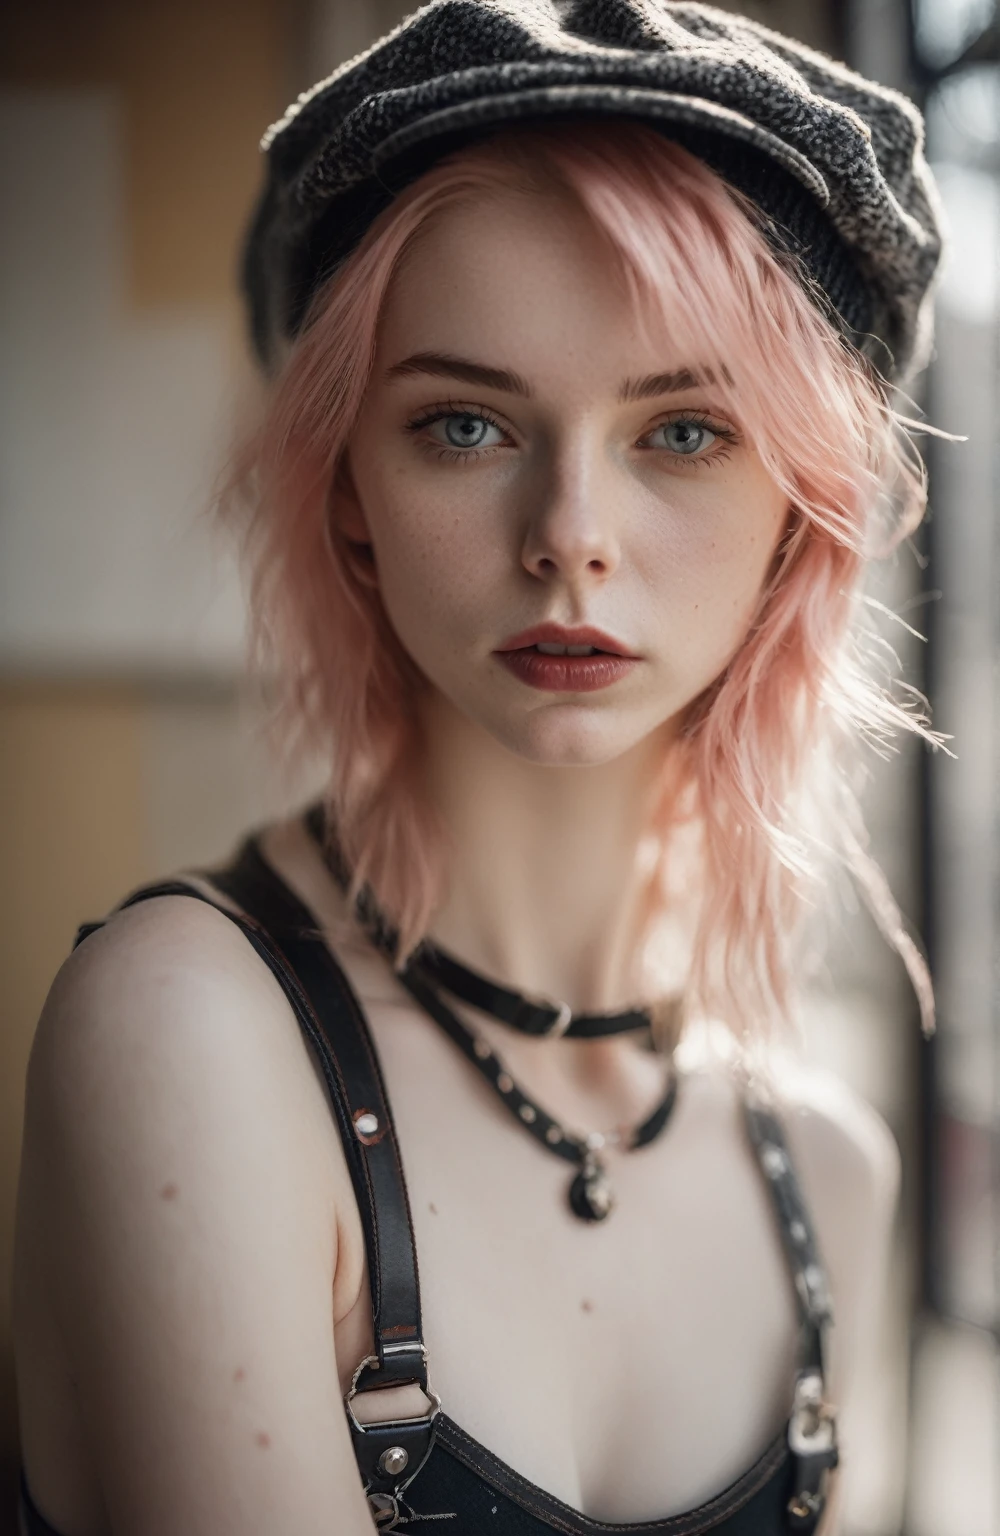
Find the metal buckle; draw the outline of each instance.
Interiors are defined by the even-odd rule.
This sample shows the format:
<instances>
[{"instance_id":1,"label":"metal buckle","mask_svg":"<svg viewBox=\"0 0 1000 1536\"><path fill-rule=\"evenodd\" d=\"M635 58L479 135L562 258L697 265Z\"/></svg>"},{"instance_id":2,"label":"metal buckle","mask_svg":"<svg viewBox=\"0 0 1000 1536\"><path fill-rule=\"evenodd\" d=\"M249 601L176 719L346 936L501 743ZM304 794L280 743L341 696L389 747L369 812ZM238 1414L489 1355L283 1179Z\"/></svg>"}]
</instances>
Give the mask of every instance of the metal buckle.
<instances>
[{"instance_id":1,"label":"metal buckle","mask_svg":"<svg viewBox=\"0 0 1000 1536\"><path fill-rule=\"evenodd\" d=\"M818 1371L807 1371L797 1378L787 1437L789 1448L795 1460L795 1486L787 1507L791 1530L812 1534L824 1511L829 1474L838 1462L835 1410L825 1399L823 1378Z\"/></svg>"},{"instance_id":2,"label":"metal buckle","mask_svg":"<svg viewBox=\"0 0 1000 1536\"><path fill-rule=\"evenodd\" d=\"M553 1022L544 1032L541 1038L560 1038L567 1030L572 1020L572 1010L568 1004L562 1001L539 995L530 1000L541 1006L555 1011L556 1016Z\"/></svg>"},{"instance_id":3,"label":"metal buckle","mask_svg":"<svg viewBox=\"0 0 1000 1536\"><path fill-rule=\"evenodd\" d=\"M794 1455L804 1458L836 1456L836 1416L833 1407L825 1401L823 1378L818 1372L806 1372L797 1379L788 1431L788 1444Z\"/></svg>"},{"instance_id":4,"label":"metal buckle","mask_svg":"<svg viewBox=\"0 0 1000 1536\"><path fill-rule=\"evenodd\" d=\"M524 992L520 996L511 1022L515 1028L524 1026L518 1024L518 1018L525 1013L552 1012L555 1016L552 1023L538 1033L536 1038L558 1038L564 1034L572 1020L572 1010L567 1003L543 994ZM535 1030L529 1030L533 1035Z\"/></svg>"},{"instance_id":5,"label":"metal buckle","mask_svg":"<svg viewBox=\"0 0 1000 1536\"><path fill-rule=\"evenodd\" d=\"M398 1499L394 1495L374 1493L368 1493L367 1497L370 1511L376 1530L389 1532L396 1529L401 1513Z\"/></svg>"},{"instance_id":6,"label":"metal buckle","mask_svg":"<svg viewBox=\"0 0 1000 1536\"><path fill-rule=\"evenodd\" d=\"M353 1373L351 1385L344 1399L346 1411L351 1422L358 1433L362 1435L372 1428L382 1424L410 1424L431 1423L440 1411L442 1405L440 1396L428 1385L420 1389L430 1401L431 1406L429 1412L402 1419L390 1417L374 1421L370 1424L365 1424L358 1420L351 1405L358 1394L358 1382L364 1370L370 1366L378 1370L379 1364L378 1357L373 1355L363 1358ZM389 1391L416 1383L400 1382L388 1384L384 1387L372 1390ZM426 1349L422 1349L422 1354L425 1367L427 1360Z\"/></svg>"}]
</instances>

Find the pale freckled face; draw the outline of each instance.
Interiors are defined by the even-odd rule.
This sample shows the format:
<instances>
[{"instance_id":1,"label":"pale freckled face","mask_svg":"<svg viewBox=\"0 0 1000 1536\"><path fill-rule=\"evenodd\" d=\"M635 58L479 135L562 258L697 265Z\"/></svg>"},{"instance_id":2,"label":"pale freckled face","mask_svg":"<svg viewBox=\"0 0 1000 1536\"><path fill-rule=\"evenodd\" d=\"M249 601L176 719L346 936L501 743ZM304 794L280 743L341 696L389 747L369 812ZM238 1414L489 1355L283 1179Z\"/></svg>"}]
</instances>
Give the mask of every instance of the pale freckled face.
<instances>
[{"instance_id":1,"label":"pale freckled face","mask_svg":"<svg viewBox=\"0 0 1000 1536\"><path fill-rule=\"evenodd\" d=\"M396 274L381 317L372 381L348 449L353 492L339 502L339 516L349 536L372 544L383 602L397 635L439 695L514 752L544 763L593 763L611 760L672 721L722 671L743 638L787 516L787 503L710 383L675 378L698 365L637 321L610 257L578 213L553 198L509 194L451 210L425 231ZM542 621L598 627L639 658L614 685L593 692L555 693L526 684L497 659L504 640ZM398 365L426 354L472 361L509 377L483 382ZM675 374L670 390L623 400L622 381Z\"/></svg>"}]
</instances>

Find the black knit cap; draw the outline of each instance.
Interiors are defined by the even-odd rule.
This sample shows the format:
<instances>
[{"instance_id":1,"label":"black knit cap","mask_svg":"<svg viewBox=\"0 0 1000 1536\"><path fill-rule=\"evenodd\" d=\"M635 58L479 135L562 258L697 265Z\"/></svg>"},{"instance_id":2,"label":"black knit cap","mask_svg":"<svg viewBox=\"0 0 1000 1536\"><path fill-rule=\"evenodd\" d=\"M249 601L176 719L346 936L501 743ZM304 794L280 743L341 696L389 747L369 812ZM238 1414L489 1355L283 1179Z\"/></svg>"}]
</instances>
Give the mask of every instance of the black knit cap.
<instances>
[{"instance_id":1,"label":"black knit cap","mask_svg":"<svg viewBox=\"0 0 1000 1536\"><path fill-rule=\"evenodd\" d=\"M908 99L752 21L702 4L652 0L432 0L380 41L304 94L266 134L267 178L247 237L242 271L255 350L270 368L302 327L312 297L394 196L445 154L472 139L510 126L576 116L622 117L645 122L696 155L752 200L771 245L798 258L812 296L889 378L901 379L925 363L930 341L930 286L942 252L938 202L923 154L921 116Z\"/></svg>"}]
</instances>

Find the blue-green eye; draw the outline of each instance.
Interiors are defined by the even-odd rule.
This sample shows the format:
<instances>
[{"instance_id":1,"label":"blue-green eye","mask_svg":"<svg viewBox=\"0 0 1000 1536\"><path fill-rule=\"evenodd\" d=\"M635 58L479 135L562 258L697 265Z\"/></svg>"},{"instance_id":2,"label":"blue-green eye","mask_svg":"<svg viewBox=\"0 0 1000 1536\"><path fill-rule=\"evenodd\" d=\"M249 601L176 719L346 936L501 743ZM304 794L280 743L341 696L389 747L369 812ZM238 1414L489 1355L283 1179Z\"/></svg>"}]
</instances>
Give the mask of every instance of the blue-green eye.
<instances>
[{"instance_id":1,"label":"blue-green eye","mask_svg":"<svg viewBox=\"0 0 1000 1536\"><path fill-rule=\"evenodd\" d=\"M663 433L663 445L676 454L686 456L695 456L708 448L717 440L718 435L702 423L688 419L679 419L659 425L651 436Z\"/></svg>"},{"instance_id":2,"label":"blue-green eye","mask_svg":"<svg viewBox=\"0 0 1000 1536\"><path fill-rule=\"evenodd\" d=\"M491 431L497 434L496 442L502 441L503 436L499 428L482 416L474 413L457 413L439 417L430 427L433 436L433 427L439 427L444 435L434 439L457 449L475 449L486 446L495 446L495 442L487 442L487 435Z\"/></svg>"}]
</instances>

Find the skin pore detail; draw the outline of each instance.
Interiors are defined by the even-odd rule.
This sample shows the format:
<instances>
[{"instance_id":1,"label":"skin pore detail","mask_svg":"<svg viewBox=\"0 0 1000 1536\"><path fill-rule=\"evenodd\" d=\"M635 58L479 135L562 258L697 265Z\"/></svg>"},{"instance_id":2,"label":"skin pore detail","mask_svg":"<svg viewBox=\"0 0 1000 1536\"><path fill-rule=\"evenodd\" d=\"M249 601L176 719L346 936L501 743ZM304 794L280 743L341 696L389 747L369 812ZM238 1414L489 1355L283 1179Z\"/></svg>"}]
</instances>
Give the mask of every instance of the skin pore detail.
<instances>
[{"instance_id":1,"label":"skin pore detail","mask_svg":"<svg viewBox=\"0 0 1000 1536\"><path fill-rule=\"evenodd\" d=\"M435 218L400 262L383 306L370 384L349 444L332 514L348 539L371 547L381 597L391 625L428 684L418 704L425 723L426 777L449 844L449 888L432 933L479 964L582 1006L608 1006L635 991L632 957L638 919L637 850L648 821L649 802L682 711L720 674L745 636L789 513L786 495L769 476L702 360L684 355L638 316L606 249L566 198L514 192L460 204ZM601 654L568 661L520 653L521 666L511 666L502 648L539 625L556 625L559 636L595 630L630 659L590 690L536 684L530 674L550 668L593 672Z\"/></svg>"}]
</instances>

